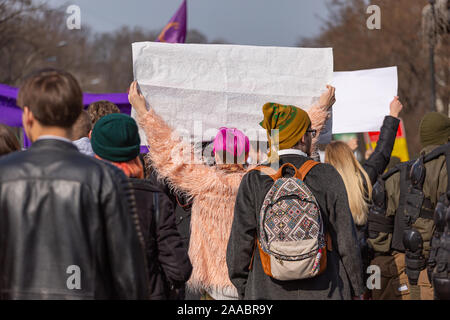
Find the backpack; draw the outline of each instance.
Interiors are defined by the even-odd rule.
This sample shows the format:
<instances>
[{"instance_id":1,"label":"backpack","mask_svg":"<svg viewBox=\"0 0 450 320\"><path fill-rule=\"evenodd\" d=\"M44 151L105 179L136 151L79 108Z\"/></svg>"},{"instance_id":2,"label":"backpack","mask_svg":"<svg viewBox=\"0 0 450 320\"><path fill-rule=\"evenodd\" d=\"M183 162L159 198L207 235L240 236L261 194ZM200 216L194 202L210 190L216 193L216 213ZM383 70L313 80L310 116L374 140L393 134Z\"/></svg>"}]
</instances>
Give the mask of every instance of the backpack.
<instances>
[{"instance_id":1,"label":"backpack","mask_svg":"<svg viewBox=\"0 0 450 320\"><path fill-rule=\"evenodd\" d=\"M303 181L308 173L318 162L308 160L298 171L294 165L288 163L282 166L277 172L269 167L261 166L254 169L269 175L275 181L266 195L260 211L259 225L256 242L258 247L264 272L272 278L283 281L305 279L314 277L326 270L326 251L327 241L324 231L324 225L319 206L314 196L308 187ZM296 173L291 177L283 177L283 170L287 167L291 167Z\"/></svg>"}]
</instances>

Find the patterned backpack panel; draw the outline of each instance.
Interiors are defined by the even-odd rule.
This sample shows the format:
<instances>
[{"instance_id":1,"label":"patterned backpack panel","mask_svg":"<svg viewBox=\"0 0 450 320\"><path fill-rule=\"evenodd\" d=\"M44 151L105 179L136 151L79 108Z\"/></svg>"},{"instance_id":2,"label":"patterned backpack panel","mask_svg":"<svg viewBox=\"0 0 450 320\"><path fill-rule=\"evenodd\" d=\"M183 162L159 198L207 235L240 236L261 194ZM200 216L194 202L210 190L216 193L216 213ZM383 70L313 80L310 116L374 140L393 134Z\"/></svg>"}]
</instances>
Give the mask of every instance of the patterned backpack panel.
<instances>
[{"instance_id":1,"label":"patterned backpack panel","mask_svg":"<svg viewBox=\"0 0 450 320\"><path fill-rule=\"evenodd\" d=\"M274 180L274 184L266 195L260 212L258 242L261 259L265 273L277 280L294 280L310 278L315 276L324 271L326 267L326 245L322 217L316 199L303 180L307 173L317 163L313 161L308 161L298 171L292 164L286 164L280 168L278 172L270 177ZM288 165L295 169L295 176L287 178L282 177L282 170Z\"/></svg>"}]
</instances>

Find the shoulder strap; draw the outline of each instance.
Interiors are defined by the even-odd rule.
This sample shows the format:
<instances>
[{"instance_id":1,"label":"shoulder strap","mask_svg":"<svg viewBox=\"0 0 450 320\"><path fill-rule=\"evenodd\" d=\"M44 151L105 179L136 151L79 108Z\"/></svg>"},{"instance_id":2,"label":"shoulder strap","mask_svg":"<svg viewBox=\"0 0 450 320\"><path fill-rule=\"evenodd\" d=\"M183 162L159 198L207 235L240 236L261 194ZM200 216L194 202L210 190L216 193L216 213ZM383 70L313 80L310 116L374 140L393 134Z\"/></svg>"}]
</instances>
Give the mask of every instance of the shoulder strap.
<instances>
[{"instance_id":1,"label":"shoulder strap","mask_svg":"<svg viewBox=\"0 0 450 320\"><path fill-rule=\"evenodd\" d=\"M186 211L190 209L192 206L193 202L192 200L188 201L186 202L188 203L183 204L181 200L180 202L179 195L177 194L175 194L175 198L178 205L180 207L184 210ZM183 198L182 200L184 200Z\"/></svg>"},{"instance_id":2,"label":"shoulder strap","mask_svg":"<svg viewBox=\"0 0 450 320\"><path fill-rule=\"evenodd\" d=\"M405 197L408 192L408 184L410 183L409 174L409 165L405 162L400 168L400 190L399 203L399 207L403 205L404 207Z\"/></svg>"},{"instance_id":3,"label":"shoulder strap","mask_svg":"<svg viewBox=\"0 0 450 320\"><path fill-rule=\"evenodd\" d=\"M385 173L381 176L381 179L384 181L388 180L391 176L400 171L400 168L398 164L397 166L396 166Z\"/></svg>"},{"instance_id":4,"label":"shoulder strap","mask_svg":"<svg viewBox=\"0 0 450 320\"><path fill-rule=\"evenodd\" d=\"M160 213L159 198L159 194L158 192L154 192L153 195L153 202L155 210L154 211L155 226L158 227L159 223Z\"/></svg>"},{"instance_id":5,"label":"shoulder strap","mask_svg":"<svg viewBox=\"0 0 450 320\"><path fill-rule=\"evenodd\" d=\"M447 144L440 146L436 148L429 153L424 156L424 161L425 163L433 160L441 156L442 155L448 155L450 148L450 143L447 143Z\"/></svg>"},{"instance_id":6,"label":"shoulder strap","mask_svg":"<svg viewBox=\"0 0 450 320\"><path fill-rule=\"evenodd\" d=\"M290 167L294 169L295 173L295 177L303 181L306 176L313 167L319 164L320 163L312 160L307 160L298 170L294 165L290 163L286 163L280 167L278 171L275 171L273 168L265 166L259 166L251 170L260 171L269 176L274 180L276 180L282 177L282 173L284 169L285 168L289 166Z\"/></svg>"},{"instance_id":7,"label":"shoulder strap","mask_svg":"<svg viewBox=\"0 0 450 320\"><path fill-rule=\"evenodd\" d=\"M277 170L276 172L273 168L266 166L260 166L256 167L249 171L259 171L267 175L273 179L273 180L277 180L276 179Z\"/></svg>"},{"instance_id":8,"label":"shoulder strap","mask_svg":"<svg viewBox=\"0 0 450 320\"><path fill-rule=\"evenodd\" d=\"M313 167L319 164L320 163L312 160L307 160L299 169L299 177L302 181L304 180L306 176Z\"/></svg>"}]
</instances>

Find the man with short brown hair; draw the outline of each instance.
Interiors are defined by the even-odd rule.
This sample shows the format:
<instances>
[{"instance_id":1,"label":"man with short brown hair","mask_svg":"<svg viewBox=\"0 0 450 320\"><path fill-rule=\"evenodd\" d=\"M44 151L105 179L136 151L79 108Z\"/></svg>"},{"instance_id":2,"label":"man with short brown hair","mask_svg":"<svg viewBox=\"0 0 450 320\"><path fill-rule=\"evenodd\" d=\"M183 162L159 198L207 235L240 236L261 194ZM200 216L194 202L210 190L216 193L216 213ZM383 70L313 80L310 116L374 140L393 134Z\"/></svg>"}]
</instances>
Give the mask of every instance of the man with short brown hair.
<instances>
[{"instance_id":1,"label":"man with short brown hair","mask_svg":"<svg viewBox=\"0 0 450 320\"><path fill-rule=\"evenodd\" d=\"M75 78L70 73L54 70L45 70L36 73L26 79L19 91L17 103L23 110L23 126L33 145L26 151L16 153L0 158L0 298L5 299L145 299L149 297L146 260L141 233L138 226L134 197L126 176L118 169L108 163L80 154L71 141L72 126L82 111L82 92Z\"/></svg>"},{"instance_id":2,"label":"man with short brown hair","mask_svg":"<svg viewBox=\"0 0 450 320\"><path fill-rule=\"evenodd\" d=\"M83 107L82 100L82 92L76 79L70 74L62 71L58 71L51 69L46 69L33 73L26 78L19 91L17 99L17 104L22 108L24 112L23 116L24 124L29 128L30 113L42 126L49 127L58 127L62 129L68 129L73 125L81 112ZM28 136L31 140L34 137Z\"/></svg>"}]
</instances>

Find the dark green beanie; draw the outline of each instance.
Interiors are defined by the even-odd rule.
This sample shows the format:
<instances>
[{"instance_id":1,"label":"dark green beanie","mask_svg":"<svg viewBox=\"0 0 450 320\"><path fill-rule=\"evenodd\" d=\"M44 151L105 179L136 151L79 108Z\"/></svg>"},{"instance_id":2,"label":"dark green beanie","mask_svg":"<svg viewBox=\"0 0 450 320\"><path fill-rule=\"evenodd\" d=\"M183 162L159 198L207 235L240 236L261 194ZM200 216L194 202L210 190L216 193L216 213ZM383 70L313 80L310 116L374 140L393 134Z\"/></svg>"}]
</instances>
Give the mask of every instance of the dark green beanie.
<instances>
[{"instance_id":1,"label":"dark green beanie","mask_svg":"<svg viewBox=\"0 0 450 320\"><path fill-rule=\"evenodd\" d=\"M436 112L432 112L425 115L422 120L420 126L420 141L423 148L432 145L440 145L445 144L449 141L450 133L450 118L441 113Z\"/></svg>"},{"instance_id":2,"label":"dark green beanie","mask_svg":"<svg viewBox=\"0 0 450 320\"><path fill-rule=\"evenodd\" d=\"M110 114L98 120L93 129L91 137L91 143L94 153L100 157L100 158L114 162L126 162L135 158L140 154L140 139L137 125L134 119L127 115L123 114Z\"/></svg>"}]
</instances>

